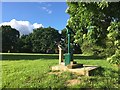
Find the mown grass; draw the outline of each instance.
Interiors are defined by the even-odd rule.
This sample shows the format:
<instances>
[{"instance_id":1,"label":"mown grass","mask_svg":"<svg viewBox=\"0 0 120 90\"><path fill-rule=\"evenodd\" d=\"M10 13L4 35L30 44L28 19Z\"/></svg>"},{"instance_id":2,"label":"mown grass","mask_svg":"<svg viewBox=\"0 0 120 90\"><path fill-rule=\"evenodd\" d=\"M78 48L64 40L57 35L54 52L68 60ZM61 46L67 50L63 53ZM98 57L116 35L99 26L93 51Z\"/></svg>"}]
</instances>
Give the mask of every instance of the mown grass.
<instances>
[{"instance_id":1,"label":"mown grass","mask_svg":"<svg viewBox=\"0 0 120 90\"><path fill-rule=\"evenodd\" d=\"M93 65L97 65L102 67L100 68L94 72L92 76L89 77L76 75L68 72L64 72L60 74L56 75L57 74L49 74L51 71L51 66L57 65L58 63L58 55L46 54L6 54L2 54L2 59L3 59L0 63L2 62L2 88L65 88L63 89L70 88L105 88L103 89L110 88L120 88L118 82L118 70L117 66L109 64L105 59L103 59L96 57L92 56L88 57L88 56L75 55L74 60L80 63L84 64ZM82 83L71 86L67 86L66 82L69 80L73 80L71 79L78 79Z\"/></svg>"}]
</instances>

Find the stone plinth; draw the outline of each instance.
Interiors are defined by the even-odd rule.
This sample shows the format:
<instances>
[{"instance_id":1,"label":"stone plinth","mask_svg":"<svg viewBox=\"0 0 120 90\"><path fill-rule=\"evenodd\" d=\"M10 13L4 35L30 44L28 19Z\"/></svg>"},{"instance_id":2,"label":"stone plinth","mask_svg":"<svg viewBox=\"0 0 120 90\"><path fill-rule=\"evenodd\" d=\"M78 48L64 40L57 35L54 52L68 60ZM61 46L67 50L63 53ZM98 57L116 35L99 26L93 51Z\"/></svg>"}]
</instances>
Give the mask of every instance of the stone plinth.
<instances>
[{"instance_id":1,"label":"stone plinth","mask_svg":"<svg viewBox=\"0 0 120 90\"><path fill-rule=\"evenodd\" d=\"M90 76L91 71L92 71L98 68L98 66L87 65L83 65L83 67L79 67L71 69L67 66L61 65L56 65L58 66L53 66L52 69L52 71L67 71L80 75ZM79 65L78 64L78 66L79 66Z\"/></svg>"}]
</instances>

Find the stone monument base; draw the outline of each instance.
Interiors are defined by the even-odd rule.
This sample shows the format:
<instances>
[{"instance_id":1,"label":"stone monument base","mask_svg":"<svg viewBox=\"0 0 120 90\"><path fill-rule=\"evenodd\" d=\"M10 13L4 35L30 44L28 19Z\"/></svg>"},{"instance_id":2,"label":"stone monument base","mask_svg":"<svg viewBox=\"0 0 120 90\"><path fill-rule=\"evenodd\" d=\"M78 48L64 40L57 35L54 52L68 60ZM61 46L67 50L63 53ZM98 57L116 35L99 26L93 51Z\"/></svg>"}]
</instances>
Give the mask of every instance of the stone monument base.
<instances>
[{"instance_id":1,"label":"stone monument base","mask_svg":"<svg viewBox=\"0 0 120 90\"><path fill-rule=\"evenodd\" d=\"M63 63L59 64L61 65L54 66L52 67L52 71L68 71L79 75L90 76L92 72L98 68L98 66L89 65L77 64L72 64L65 66L65 64Z\"/></svg>"}]
</instances>

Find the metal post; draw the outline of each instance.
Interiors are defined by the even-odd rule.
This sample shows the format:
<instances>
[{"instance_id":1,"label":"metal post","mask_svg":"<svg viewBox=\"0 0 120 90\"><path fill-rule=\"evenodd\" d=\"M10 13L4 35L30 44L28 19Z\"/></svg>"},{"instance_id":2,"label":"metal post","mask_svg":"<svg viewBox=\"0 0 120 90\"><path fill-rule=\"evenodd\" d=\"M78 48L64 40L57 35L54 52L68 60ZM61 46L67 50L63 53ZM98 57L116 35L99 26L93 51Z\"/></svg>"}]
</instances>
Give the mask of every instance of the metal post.
<instances>
[{"instance_id":1,"label":"metal post","mask_svg":"<svg viewBox=\"0 0 120 90\"><path fill-rule=\"evenodd\" d=\"M70 41L71 33L71 29L67 26L66 25L67 30L68 40L68 53L65 54L65 66L69 65L71 60L71 52Z\"/></svg>"},{"instance_id":2,"label":"metal post","mask_svg":"<svg viewBox=\"0 0 120 90\"><path fill-rule=\"evenodd\" d=\"M70 53L70 34L68 34L68 53Z\"/></svg>"}]
</instances>

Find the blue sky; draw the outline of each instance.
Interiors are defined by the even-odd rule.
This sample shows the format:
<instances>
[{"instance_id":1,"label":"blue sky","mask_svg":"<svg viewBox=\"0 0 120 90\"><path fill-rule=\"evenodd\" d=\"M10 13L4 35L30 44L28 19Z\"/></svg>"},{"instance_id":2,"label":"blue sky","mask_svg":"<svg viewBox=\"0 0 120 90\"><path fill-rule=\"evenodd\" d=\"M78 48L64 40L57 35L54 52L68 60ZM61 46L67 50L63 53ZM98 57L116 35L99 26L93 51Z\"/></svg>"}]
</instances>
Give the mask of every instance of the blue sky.
<instances>
[{"instance_id":1,"label":"blue sky","mask_svg":"<svg viewBox=\"0 0 120 90\"><path fill-rule=\"evenodd\" d=\"M36 23L41 24L45 27L51 26L52 27L58 30L62 30L66 25L68 18L69 20L69 16L66 12L65 14L65 10L66 10L68 6L67 6L66 2L3 2L2 5L2 22L9 22L13 19L15 19L17 21L29 21L31 24Z\"/></svg>"}]
</instances>

